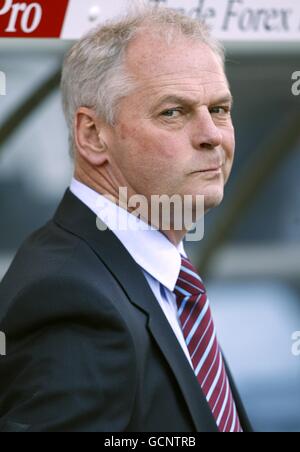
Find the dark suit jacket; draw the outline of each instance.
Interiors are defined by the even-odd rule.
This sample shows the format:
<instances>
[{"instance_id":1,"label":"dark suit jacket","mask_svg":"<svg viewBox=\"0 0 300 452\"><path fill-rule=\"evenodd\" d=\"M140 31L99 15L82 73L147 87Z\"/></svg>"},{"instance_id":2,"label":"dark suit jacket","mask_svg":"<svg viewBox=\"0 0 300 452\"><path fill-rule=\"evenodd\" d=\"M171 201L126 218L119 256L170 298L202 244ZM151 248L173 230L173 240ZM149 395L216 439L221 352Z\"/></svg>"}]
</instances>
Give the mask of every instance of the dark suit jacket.
<instances>
[{"instance_id":1,"label":"dark suit jacket","mask_svg":"<svg viewBox=\"0 0 300 452\"><path fill-rule=\"evenodd\" d=\"M110 230L100 232L97 228L95 215L68 190L52 221L36 232L24 243L0 286L0 328L7 336L7 357L0 357L0 432L31 431L35 432L62 431L146 432L212 432L218 429L192 369L141 270L121 243ZM249 431L250 425L232 379L231 384L244 430Z\"/></svg>"}]
</instances>

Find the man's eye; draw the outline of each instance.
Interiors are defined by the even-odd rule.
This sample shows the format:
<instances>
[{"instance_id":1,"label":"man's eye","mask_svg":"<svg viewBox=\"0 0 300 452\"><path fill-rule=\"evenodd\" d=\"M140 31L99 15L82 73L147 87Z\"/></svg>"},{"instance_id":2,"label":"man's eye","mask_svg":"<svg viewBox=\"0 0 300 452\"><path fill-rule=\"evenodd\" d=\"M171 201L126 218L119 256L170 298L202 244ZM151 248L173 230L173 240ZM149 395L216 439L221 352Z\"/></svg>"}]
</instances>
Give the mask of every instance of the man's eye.
<instances>
[{"instance_id":1,"label":"man's eye","mask_svg":"<svg viewBox=\"0 0 300 452\"><path fill-rule=\"evenodd\" d=\"M213 114L226 114L230 113L230 107L226 106L216 106L218 107L214 107L210 109L210 112Z\"/></svg>"},{"instance_id":2,"label":"man's eye","mask_svg":"<svg viewBox=\"0 0 300 452\"><path fill-rule=\"evenodd\" d=\"M173 118L177 117L176 113L179 114L181 113L181 110L177 108L173 108L175 109L170 109L166 110L160 114L163 115L161 116L167 117L172 119Z\"/></svg>"}]
</instances>

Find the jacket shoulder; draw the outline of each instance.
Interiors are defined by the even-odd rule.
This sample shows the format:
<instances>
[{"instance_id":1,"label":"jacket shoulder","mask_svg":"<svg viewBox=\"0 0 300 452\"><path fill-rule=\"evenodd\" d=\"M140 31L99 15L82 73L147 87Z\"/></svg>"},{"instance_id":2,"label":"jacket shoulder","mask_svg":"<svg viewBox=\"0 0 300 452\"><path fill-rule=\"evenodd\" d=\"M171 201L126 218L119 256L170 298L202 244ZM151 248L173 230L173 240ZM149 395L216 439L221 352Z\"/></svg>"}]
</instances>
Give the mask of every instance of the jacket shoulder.
<instances>
[{"instance_id":1,"label":"jacket shoulder","mask_svg":"<svg viewBox=\"0 0 300 452\"><path fill-rule=\"evenodd\" d=\"M119 308L120 302L124 298L118 285L103 263L83 241L50 224L36 233L24 243L0 287L0 330L6 334L7 355L0 360L0 382L5 391L0 392L0 431L17 431L20 426L28 431L124 431L130 422L136 392L137 370L136 348L125 317ZM118 393L118 403L110 402Z\"/></svg>"},{"instance_id":2,"label":"jacket shoulder","mask_svg":"<svg viewBox=\"0 0 300 452\"><path fill-rule=\"evenodd\" d=\"M53 223L49 223L26 240L18 252L8 272L0 285L0 330L20 333L25 329L31 329L44 324L49 324L67 320L78 319L82 322L94 324L98 321L99 317L112 319L118 317L118 307L113 301L120 289L116 281L102 262L93 252L84 241L61 229Z\"/></svg>"}]
</instances>

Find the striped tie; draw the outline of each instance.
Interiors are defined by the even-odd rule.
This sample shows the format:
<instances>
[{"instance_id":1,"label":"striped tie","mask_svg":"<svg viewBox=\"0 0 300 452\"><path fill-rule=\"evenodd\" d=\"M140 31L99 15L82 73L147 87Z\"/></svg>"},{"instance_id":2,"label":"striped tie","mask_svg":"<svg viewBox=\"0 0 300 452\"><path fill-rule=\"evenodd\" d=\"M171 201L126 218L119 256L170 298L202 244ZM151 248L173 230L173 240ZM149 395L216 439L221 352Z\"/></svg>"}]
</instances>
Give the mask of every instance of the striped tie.
<instances>
[{"instance_id":1,"label":"striped tie","mask_svg":"<svg viewBox=\"0 0 300 452\"><path fill-rule=\"evenodd\" d=\"M218 342L207 295L206 290L200 277L190 261L182 256L182 262L180 274L174 292L176 294L178 309L178 315L185 339L191 358L195 372L197 378L210 407L220 432L240 432L242 431L231 389Z\"/></svg>"}]
</instances>

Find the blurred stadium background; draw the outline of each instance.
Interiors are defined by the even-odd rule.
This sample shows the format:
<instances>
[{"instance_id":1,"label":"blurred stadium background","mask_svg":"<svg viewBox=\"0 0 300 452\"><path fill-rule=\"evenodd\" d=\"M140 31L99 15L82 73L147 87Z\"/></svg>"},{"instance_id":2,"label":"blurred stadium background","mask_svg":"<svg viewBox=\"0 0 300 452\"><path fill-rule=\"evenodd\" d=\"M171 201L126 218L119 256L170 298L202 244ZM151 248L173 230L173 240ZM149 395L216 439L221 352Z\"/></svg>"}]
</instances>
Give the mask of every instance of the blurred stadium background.
<instances>
[{"instance_id":1,"label":"blurred stadium background","mask_svg":"<svg viewBox=\"0 0 300 452\"><path fill-rule=\"evenodd\" d=\"M291 94L291 74L300 68L299 43L227 43L227 71L235 101L233 114L237 137L236 161L223 205L206 218L205 239L199 243L187 243L185 247L207 282L221 342L236 379L255 429L259 431L300 431L300 358L292 355L292 333L300 329L300 98ZM72 166L68 154L67 132L61 108L58 86L61 61L71 41L29 39L23 40L0 39L0 69L7 74L7 95L0 99L0 281L7 269L17 249L26 236L49 219L68 185L72 174Z\"/></svg>"}]
</instances>

